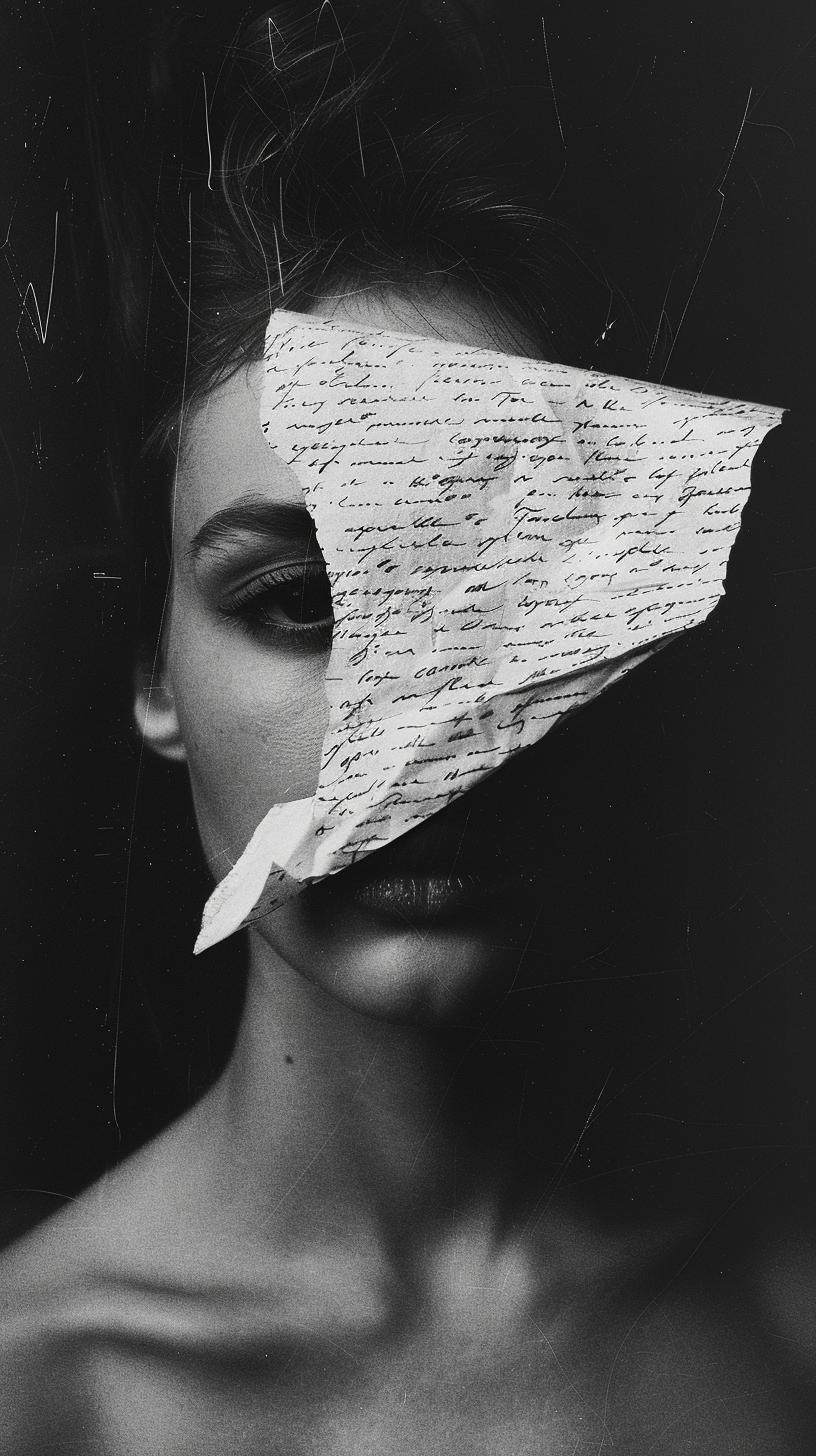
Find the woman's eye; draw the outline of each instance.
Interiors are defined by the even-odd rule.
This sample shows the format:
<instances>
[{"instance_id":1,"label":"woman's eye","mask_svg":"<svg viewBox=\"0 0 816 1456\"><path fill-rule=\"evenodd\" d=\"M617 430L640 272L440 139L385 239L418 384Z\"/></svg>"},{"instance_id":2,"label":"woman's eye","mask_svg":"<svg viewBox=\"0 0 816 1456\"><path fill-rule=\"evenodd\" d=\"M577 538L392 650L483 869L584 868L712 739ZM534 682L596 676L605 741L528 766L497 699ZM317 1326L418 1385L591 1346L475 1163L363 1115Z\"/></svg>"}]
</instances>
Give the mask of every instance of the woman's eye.
<instances>
[{"instance_id":1,"label":"woman's eye","mask_svg":"<svg viewBox=\"0 0 816 1456\"><path fill-rule=\"evenodd\" d=\"M324 566L317 562L271 570L235 591L218 607L221 613L231 619L239 621L246 632L255 640L271 645L287 642L311 650L322 650L330 645L333 623L331 588Z\"/></svg>"}]
</instances>

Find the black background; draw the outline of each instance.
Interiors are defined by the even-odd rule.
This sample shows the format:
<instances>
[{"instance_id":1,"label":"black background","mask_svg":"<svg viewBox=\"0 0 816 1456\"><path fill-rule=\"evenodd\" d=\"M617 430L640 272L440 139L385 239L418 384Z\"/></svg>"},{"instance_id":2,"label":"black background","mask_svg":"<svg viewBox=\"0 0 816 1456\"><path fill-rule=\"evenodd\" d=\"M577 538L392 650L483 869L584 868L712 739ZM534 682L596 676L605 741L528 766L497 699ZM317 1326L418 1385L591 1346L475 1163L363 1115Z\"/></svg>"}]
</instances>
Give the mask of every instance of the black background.
<instances>
[{"instance_id":1,"label":"black background","mask_svg":"<svg viewBox=\"0 0 816 1456\"><path fill-rule=\"evenodd\" d=\"M0 1045L0 1176L9 1233L58 1204L167 1121L205 1087L227 1054L240 1002L243 952L231 943L194 962L190 953L207 884L198 856L183 775L143 756L130 724L131 660L140 614L140 566L122 554L98 379L106 328L104 251L94 242L89 161L94 144L125 168L144 116L144 33L167 6L106 4L29 3L8 8L0 25L3 164L0 203L2 326L2 659L0 663L0 880L3 916ZM691 854L721 880L678 948L691 979L727 962L728 997L743 1006L741 1066L765 1085L775 1118L773 1137L807 1189L812 1029L812 723L812 450L816 31L802 5L728 2L702 5L547 4L507 6L501 26L520 84L537 86L564 155L564 171L550 205L616 286L582 364L683 387L788 406L793 420L766 445L732 596L728 674L713 655L627 690L630 716L649 694L660 697L669 747L685 753L706 814L727 826ZM178 9L187 22L229 39L251 11L204 1ZM702 832L670 817L654 838L656 855L671 836ZM624 716L610 729L624 758L629 732Z\"/></svg>"}]
</instances>

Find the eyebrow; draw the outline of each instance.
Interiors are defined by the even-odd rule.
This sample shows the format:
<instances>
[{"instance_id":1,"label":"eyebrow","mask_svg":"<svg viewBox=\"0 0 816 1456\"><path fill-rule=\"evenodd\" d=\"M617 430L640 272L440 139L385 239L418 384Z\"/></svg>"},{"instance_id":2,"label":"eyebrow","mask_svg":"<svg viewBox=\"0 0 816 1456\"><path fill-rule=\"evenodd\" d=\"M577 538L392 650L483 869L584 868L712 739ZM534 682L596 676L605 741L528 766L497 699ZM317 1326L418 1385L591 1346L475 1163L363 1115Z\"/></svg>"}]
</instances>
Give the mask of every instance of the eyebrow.
<instances>
[{"instance_id":1,"label":"eyebrow","mask_svg":"<svg viewBox=\"0 0 816 1456\"><path fill-rule=\"evenodd\" d=\"M313 520L304 505L272 502L260 496L248 495L240 498L228 507L213 514L194 535L188 547L188 555L195 562L205 550L214 549L240 535L252 534L257 537L274 538L302 542L314 538L315 528Z\"/></svg>"}]
</instances>

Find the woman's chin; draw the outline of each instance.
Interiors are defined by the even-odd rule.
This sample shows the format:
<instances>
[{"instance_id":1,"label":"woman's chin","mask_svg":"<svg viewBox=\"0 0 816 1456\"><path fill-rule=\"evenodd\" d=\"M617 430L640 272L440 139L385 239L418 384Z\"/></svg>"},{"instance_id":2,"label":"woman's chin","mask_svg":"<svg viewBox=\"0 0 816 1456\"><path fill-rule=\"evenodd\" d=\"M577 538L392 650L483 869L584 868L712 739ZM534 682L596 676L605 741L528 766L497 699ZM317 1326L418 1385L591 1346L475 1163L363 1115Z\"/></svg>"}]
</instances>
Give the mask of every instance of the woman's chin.
<instances>
[{"instance_id":1,"label":"woman's chin","mask_svg":"<svg viewBox=\"0 0 816 1456\"><path fill-rule=\"evenodd\" d=\"M380 1019L439 1025L478 1025L486 1012L501 1003L511 988L523 953L524 941L506 929L471 914L475 888L465 879L418 876L374 882L350 898L305 892L253 928L256 935L299 974L357 1012Z\"/></svg>"}]
</instances>

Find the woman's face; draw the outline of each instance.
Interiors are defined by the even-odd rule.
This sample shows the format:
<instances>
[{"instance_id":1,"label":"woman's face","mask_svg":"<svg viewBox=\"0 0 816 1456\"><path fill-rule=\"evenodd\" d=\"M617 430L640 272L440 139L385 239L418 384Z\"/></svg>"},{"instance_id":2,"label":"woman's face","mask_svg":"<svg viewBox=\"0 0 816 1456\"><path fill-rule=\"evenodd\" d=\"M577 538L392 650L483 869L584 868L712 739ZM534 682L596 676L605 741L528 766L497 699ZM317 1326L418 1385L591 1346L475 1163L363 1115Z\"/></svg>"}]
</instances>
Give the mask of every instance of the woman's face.
<instances>
[{"instance_id":1,"label":"woman's face","mask_svg":"<svg viewBox=\"0 0 816 1456\"><path fill-rule=\"evenodd\" d=\"M330 595L298 479L268 448L259 425L260 364L215 390L186 426L174 500L174 575L165 671L188 761L198 823L209 864L217 878L223 878L272 804L308 797L316 790L327 712L324 684L331 639ZM532 749L415 830L346 871L312 886L252 928L252 934L295 969L356 1009L376 1015L437 1020L460 1019L474 1002L499 1000L510 991L541 911L547 849L535 787L537 751ZM472 304L382 301L358 294L322 311L355 322L519 352L518 340L501 337Z\"/></svg>"}]
</instances>

